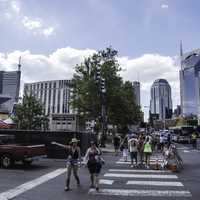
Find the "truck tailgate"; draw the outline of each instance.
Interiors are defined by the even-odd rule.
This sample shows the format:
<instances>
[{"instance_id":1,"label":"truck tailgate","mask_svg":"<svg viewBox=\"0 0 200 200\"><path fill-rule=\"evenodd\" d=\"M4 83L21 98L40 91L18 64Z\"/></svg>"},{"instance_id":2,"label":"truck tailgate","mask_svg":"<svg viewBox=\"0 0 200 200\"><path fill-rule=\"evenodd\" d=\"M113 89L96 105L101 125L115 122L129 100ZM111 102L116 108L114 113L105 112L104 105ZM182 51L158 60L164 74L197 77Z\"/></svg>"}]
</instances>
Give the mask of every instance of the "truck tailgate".
<instances>
[{"instance_id":1,"label":"truck tailgate","mask_svg":"<svg viewBox=\"0 0 200 200\"><path fill-rule=\"evenodd\" d=\"M27 155L28 157L32 157L46 155L46 149L45 145L34 145L32 146L26 146L27 151Z\"/></svg>"}]
</instances>

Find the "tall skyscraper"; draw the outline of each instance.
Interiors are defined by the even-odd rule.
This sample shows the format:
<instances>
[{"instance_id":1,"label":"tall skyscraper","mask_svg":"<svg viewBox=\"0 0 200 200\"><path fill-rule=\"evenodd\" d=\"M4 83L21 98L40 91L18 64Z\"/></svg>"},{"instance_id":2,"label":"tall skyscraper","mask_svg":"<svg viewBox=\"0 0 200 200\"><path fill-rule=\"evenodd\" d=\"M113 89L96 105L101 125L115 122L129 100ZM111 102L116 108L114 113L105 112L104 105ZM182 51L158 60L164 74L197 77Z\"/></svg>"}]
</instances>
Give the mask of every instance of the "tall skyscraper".
<instances>
[{"instance_id":1,"label":"tall skyscraper","mask_svg":"<svg viewBox=\"0 0 200 200\"><path fill-rule=\"evenodd\" d=\"M18 71L0 71L0 96L0 112L4 112L8 113L12 110L14 103L17 103L19 99L20 81L21 76L20 65Z\"/></svg>"},{"instance_id":2,"label":"tall skyscraper","mask_svg":"<svg viewBox=\"0 0 200 200\"><path fill-rule=\"evenodd\" d=\"M140 82L136 81L134 81L132 85L133 85L133 89L136 100L137 105L140 106Z\"/></svg>"},{"instance_id":3,"label":"tall skyscraper","mask_svg":"<svg viewBox=\"0 0 200 200\"><path fill-rule=\"evenodd\" d=\"M163 79L158 79L156 80L155 80L151 88L151 92L150 109L150 114L156 114L158 115L160 120L172 118L172 103L171 92L171 88L167 80Z\"/></svg>"},{"instance_id":4,"label":"tall skyscraper","mask_svg":"<svg viewBox=\"0 0 200 200\"><path fill-rule=\"evenodd\" d=\"M181 112L182 116L192 116L190 115L197 116L200 120L200 49L197 49L190 52L182 54L180 54L181 61L180 80L180 87L181 107Z\"/></svg>"},{"instance_id":5,"label":"tall skyscraper","mask_svg":"<svg viewBox=\"0 0 200 200\"><path fill-rule=\"evenodd\" d=\"M26 83L24 86L24 91L28 94L32 93L37 99L41 101L41 102L44 106L45 112L46 115L55 114L61 114L70 113L70 104L69 106L71 87L71 81L69 80L50 80L52 81L47 81L31 83Z\"/></svg>"}]
</instances>

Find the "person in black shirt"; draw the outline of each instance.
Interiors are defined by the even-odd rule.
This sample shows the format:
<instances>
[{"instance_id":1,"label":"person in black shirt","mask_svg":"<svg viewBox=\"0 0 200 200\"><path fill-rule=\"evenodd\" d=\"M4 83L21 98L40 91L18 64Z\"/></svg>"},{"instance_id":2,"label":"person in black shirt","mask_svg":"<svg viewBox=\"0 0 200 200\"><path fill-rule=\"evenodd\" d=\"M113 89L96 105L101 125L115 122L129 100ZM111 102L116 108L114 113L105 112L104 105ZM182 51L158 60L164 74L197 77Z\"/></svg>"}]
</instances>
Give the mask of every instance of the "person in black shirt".
<instances>
[{"instance_id":1,"label":"person in black shirt","mask_svg":"<svg viewBox=\"0 0 200 200\"><path fill-rule=\"evenodd\" d=\"M72 139L69 146L68 144L67 146L54 142L51 143L65 148L66 148L67 152L67 165L66 182L65 191L69 191L70 189L70 183L71 173L73 170L73 174L77 182L77 186L80 186L80 180L78 174L79 161L80 163L81 161L81 154L80 149L77 144L78 142L79 141L75 138L72 138Z\"/></svg>"}]
</instances>

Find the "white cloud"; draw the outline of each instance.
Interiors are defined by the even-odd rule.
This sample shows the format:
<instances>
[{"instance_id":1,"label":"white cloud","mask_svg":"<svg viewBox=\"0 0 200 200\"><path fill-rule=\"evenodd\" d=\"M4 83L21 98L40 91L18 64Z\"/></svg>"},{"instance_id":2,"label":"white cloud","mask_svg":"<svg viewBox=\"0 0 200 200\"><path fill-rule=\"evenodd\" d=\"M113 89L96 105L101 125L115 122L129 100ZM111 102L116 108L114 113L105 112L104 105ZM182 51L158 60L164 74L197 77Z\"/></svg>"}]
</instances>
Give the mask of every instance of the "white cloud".
<instances>
[{"instance_id":1,"label":"white cloud","mask_svg":"<svg viewBox=\"0 0 200 200\"><path fill-rule=\"evenodd\" d=\"M15 0L0 0L0 6L2 5L3 5L2 8L0 7L0 21L2 17L3 18L9 20L13 19L12 20L13 24L18 25L22 25L23 27L34 35L41 35L47 37L48 37L54 34L55 32L55 27L51 25L48 24L48 21L45 20L37 17L33 17L27 16L22 12L21 5L20 6L21 1Z\"/></svg>"},{"instance_id":2,"label":"white cloud","mask_svg":"<svg viewBox=\"0 0 200 200\"><path fill-rule=\"evenodd\" d=\"M162 4L161 7L163 9L168 9L169 7L170 6L166 4Z\"/></svg>"},{"instance_id":3,"label":"white cloud","mask_svg":"<svg viewBox=\"0 0 200 200\"><path fill-rule=\"evenodd\" d=\"M43 29L42 33L46 36L48 37L49 36L53 34L55 30L55 28L53 27L50 27Z\"/></svg>"},{"instance_id":4,"label":"white cloud","mask_svg":"<svg viewBox=\"0 0 200 200\"><path fill-rule=\"evenodd\" d=\"M26 15L22 20L22 24L25 25L23 26L30 30L38 29L42 27L43 26L41 21L39 19L37 20L33 20L29 19Z\"/></svg>"},{"instance_id":5,"label":"white cloud","mask_svg":"<svg viewBox=\"0 0 200 200\"><path fill-rule=\"evenodd\" d=\"M82 50L76 49L69 47L58 49L49 55L33 54L29 51L15 51L8 54L0 53L0 65L2 70L16 70L19 56L22 56L22 83L27 82L41 81L45 80L66 79L71 79L73 75L75 65L81 63L85 57L92 55L95 51L90 49L86 49ZM172 89L173 105L179 104L179 69L177 59L176 57L172 58L173 57L164 56L157 54L145 54L137 58L120 57L119 62L122 68L124 69L121 73L122 77L126 80L132 81L137 80L139 74L139 80L141 83L141 98L143 110L145 110L146 114L148 113L148 109L144 109L144 106L149 106L150 96L150 88L155 79L162 78L167 79Z\"/></svg>"},{"instance_id":6,"label":"white cloud","mask_svg":"<svg viewBox=\"0 0 200 200\"><path fill-rule=\"evenodd\" d=\"M13 1L15 0L11 1L10 0L10 5L12 10L17 13L21 12L20 11L20 6L18 1Z\"/></svg>"}]
</instances>

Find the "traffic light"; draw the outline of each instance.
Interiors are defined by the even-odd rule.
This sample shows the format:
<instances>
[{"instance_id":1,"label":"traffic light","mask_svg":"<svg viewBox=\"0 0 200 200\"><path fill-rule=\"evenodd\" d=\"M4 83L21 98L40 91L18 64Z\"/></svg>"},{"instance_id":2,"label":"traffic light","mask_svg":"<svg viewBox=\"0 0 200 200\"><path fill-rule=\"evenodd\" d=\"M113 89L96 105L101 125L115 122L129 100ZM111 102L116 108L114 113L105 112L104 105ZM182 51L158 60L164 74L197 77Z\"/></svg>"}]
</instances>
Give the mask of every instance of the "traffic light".
<instances>
[{"instance_id":1,"label":"traffic light","mask_svg":"<svg viewBox=\"0 0 200 200\"><path fill-rule=\"evenodd\" d=\"M98 64L96 74L96 79L99 80L100 80L101 76L101 68Z\"/></svg>"},{"instance_id":2,"label":"traffic light","mask_svg":"<svg viewBox=\"0 0 200 200\"><path fill-rule=\"evenodd\" d=\"M106 92L105 83L105 79L103 78L101 78L101 92L104 93Z\"/></svg>"}]
</instances>

